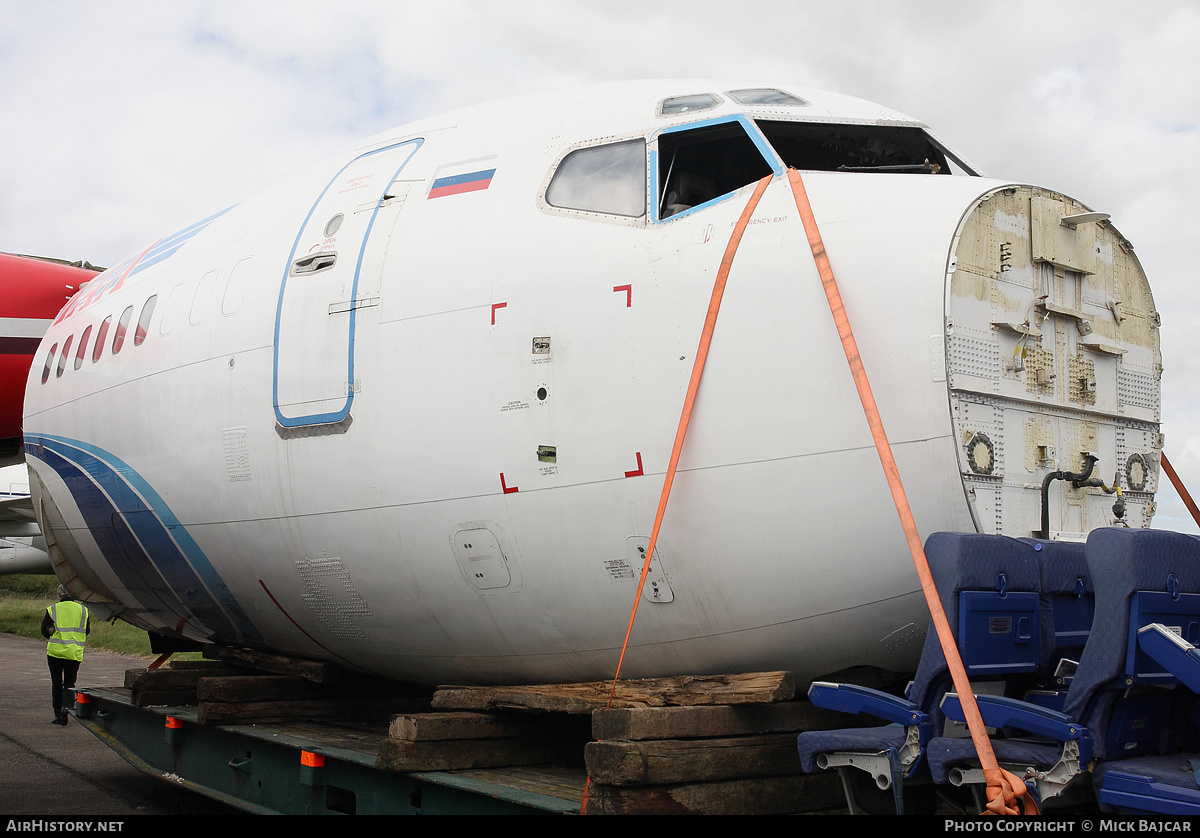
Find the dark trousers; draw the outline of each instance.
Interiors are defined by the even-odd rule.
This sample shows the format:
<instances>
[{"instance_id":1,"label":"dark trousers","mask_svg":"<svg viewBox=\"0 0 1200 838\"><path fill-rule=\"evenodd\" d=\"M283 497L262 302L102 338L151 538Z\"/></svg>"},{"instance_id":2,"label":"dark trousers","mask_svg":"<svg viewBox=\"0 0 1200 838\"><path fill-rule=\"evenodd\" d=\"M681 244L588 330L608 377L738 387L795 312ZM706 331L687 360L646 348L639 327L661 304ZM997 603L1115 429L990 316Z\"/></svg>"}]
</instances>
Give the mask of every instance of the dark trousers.
<instances>
[{"instance_id":1,"label":"dark trousers","mask_svg":"<svg viewBox=\"0 0 1200 838\"><path fill-rule=\"evenodd\" d=\"M75 685L80 662L48 656L47 658L52 682L52 700L55 716L57 717L62 715L64 697L64 689L73 689Z\"/></svg>"}]
</instances>

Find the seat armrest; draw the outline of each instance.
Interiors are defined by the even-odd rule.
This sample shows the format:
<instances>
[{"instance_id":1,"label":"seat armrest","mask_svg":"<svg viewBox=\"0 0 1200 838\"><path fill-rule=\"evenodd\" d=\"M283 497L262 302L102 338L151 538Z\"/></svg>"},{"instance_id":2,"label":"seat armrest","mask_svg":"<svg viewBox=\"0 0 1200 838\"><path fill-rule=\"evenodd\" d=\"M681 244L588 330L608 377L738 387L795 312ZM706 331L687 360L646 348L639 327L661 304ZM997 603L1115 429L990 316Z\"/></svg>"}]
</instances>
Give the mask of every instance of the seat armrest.
<instances>
[{"instance_id":1,"label":"seat armrest","mask_svg":"<svg viewBox=\"0 0 1200 838\"><path fill-rule=\"evenodd\" d=\"M852 714L865 713L893 723L899 723L907 726L928 723L928 716L915 705L904 699L866 687L828 682L813 682L808 693L809 700L816 706Z\"/></svg>"},{"instance_id":2,"label":"seat armrest","mask_svg":"<svg viewBox=\"0 0 1200 838\"><path fill-rule=\"evenodd\" d=\"M985 725L995 728L1010 727L1062 742L1077 739L1090 738L1087 729L1063 713L1016 699L1001 696L977 695L976 701ZM965 718L958 695L954 693L946 693L941 704L942 713L948 718L963 723Z\"/></svg>"},{"instance_id":3,"label":"seat armrest","mask_svg":"<svg viewBox=\"0 0 1200 838\"><path fill-rule=\"evenodd\" d=\"M1138 629L1138 642L1139 648L1181 682L1194 692L1200 692L1200 652L1195 647L1161 624L1154 623Z\"/></svg>"}]
</instances>

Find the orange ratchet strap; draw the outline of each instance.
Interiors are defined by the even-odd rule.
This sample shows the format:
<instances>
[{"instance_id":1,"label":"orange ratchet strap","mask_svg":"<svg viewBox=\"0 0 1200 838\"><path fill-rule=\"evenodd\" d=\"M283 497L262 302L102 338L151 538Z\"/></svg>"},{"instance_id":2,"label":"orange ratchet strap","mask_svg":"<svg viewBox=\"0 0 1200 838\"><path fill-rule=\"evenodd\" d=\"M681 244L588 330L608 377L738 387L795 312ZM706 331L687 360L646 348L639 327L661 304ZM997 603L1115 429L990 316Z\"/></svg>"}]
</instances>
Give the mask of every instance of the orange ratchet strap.
<instances>
[{"instance_id":1,"label":"orange ratchet strap","mask_svg":"<svg viewBox=\"0 0 1200 838\"><path fill-rule=\"evenodd\" d=\"M727 245L714 285L692 372L662 490L628 625L606 707L611 707L633 626L672 486L683 444L715 326L729 272L742 237L755 209L771 180L769 175L760 180L737 222ZM586 814L590 779L585 781L584 795L580 814Z\"/></svg>"},{"instance_id":2,"label":"orange ratchet strap","mask_svg":"<svg viewBox=\"0 0 1200 838\"><path fill-rule=\"evenodd\" d=\"M1160 455L1160 458L1163 468L1180 497L1192 515L1197 525L1200 525L1200 511L1184 485L1167 458L1164 450Z\"/></svg>"},{"instance_id":3,"label":"orange ratchet strap","mask_svg":"<svg viewBox=\"0 0 1200 838\"><path fill-rule=\"evenodd\" d=\"M736 224L727 246L715 281L705 322L700 340L661 495L628 626L608 702L610 706L613 698L650 564L666 508L695 399L714 330L725 286L734 257L749 221L771 179L769 175L760 180Z\"/></svg>"},{"instance_id":4,"label":"orange ratchet strap","mask_svg":"<svg viewBox=\"0 0 1200 838\"><path fill-rule=\"evenodd\" d=\"M836 283L800 173L789 168L788 175L794 197L835 323L908 544L934 624L950 670L987 783L988 803L985 812L993 814L1021 814L1018 798L1024 797L1024 814L1037 814L1037 808L1023 782L1014 775L1000 768L995 757L932 577L906 496Z\"/></svg>"}]
</instances>

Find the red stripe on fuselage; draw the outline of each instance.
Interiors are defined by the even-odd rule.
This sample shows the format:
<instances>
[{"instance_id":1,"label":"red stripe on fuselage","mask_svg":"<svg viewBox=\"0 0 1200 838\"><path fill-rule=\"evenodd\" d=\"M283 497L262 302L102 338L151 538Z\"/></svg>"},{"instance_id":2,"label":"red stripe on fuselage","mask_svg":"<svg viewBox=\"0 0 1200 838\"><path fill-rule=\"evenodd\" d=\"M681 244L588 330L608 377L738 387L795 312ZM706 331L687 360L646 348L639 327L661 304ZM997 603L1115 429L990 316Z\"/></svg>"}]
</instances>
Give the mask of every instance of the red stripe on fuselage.
<instances>
[{"instance_id":1,"label":"red stripe on fuselage","mask_svg":"<svg viewBox=\"0 0 1200 838\"><path fill-rule=\"evenodd\" d=\"M434 198L463 193L486 190L490 186L491 180L490 179L451 185L432 189L429 194L429 198Z\"/></svg>"}]
</instances>

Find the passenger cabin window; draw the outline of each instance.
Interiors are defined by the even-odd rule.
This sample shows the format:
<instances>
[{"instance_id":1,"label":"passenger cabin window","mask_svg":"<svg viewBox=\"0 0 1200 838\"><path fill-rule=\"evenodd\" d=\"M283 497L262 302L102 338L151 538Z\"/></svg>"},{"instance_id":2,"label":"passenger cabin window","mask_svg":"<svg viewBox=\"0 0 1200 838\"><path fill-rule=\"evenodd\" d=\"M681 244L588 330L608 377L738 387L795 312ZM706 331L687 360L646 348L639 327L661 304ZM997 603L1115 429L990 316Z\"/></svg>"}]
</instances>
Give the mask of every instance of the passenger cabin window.
<instances>
[{"instance_id":1,"label":"passenger cabin window","mask_svg":"<svg viewBox=\"0 0 1200 838\"><path fill-rule=\"evenodd\" d=\"M686 130L664 132L658 139L657 172L659 201L658 218L665 219L717 199L773 173L773 169L739 121L729 121Z\"/></svg>"},{"instance_id":2,"label":"passenger cabin window","mask_svg":"<svg viewBox=\"0 0 1200 838\"><path fill-rule=\"evenodd\" d=\"M920 128L904 126L831 124L761 120L755 122L787 167L799 170L943 174L963 173L974 174L968 167L950 156Z\"/></svg>"},{"instance_id":3,"label":"passenger cabin window","mask_svg":"<svg viewBox=\"0 0 1200 838\"><path fill-rule=\"evenodd\" d=\"M63 349L59 359L55 374L56 378L60 378L63 375L70 352L74 336L70 335L63 344Z\"/></svg>"},{"instance_id":4,"label":"passenger cabin window","mask_svg":"<svg viewBox=\"0 0 1200 838\"><path fill-rule=\"evenodd\" d=\"M156 295L147 299L140 314L134 337L134 345L139 347L145 340L148 332L148 328L155 305L156 299Z\"/></svg>"},{"instance_id":5,"label":"passenger cabin window","mask_svg":"<svg viewBox=\"0 0 1200 838\"><path fill-rule=\"evenodd\" d=\"M92 357L93 364L98 362L102 354L108 332L110 328L112 320L112 316L110 315L104 319L99 328L93 350Z\"/></svg>"},{"instance_id":6,"label":"passenger cabin window","mask_svg":"<svg viewBox=\"0 0 1200 838\"><path fill-rule=\"evenodd\" d=\"M86 356L86 352L93 327L90 324L85 330L81 338L76 354L74 362L74 369L78 370L82 365Z\"/></svg>"},{"instance_id":7,"label":"passenger cabin window","mask_svg":"<svg viewBox=\"0 0 1200 838\"><path fill-rule=\"evenodd\" d=\"M129 323L132 315L133 307L129 306L123 311L114 334L112 349L112 354L115 355L121 351L124 343Z\"/></svg>"},{"instance_id":8,"label":"passenger cabin window","mask_svg":"<svg viewBox=\"0 0 1200 838\"><path fill-rule=\"evenodd\" d=\"M58 345L56 342L51 348L47 355L45 365L43 371L41 380L44 385L47 382L50 375Z\"/></svg>"},{"instance_id":9,"label":"passenger cabin window","mask_svg":"<svg viewBox=\"0 0 1200 838\"><path fill-rule=\"evenodd\" d=\"M645 140L638 139L630 141L579 149L567 155L559 166L546 191L546 202L555 207L639 218L645 214L646 192L646 165Z\"/></svg>"}]
</instances>

